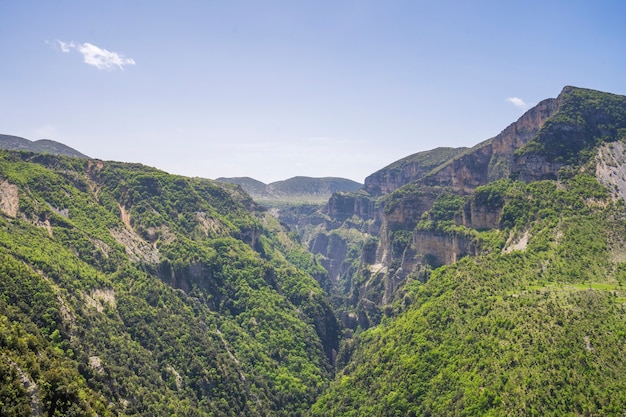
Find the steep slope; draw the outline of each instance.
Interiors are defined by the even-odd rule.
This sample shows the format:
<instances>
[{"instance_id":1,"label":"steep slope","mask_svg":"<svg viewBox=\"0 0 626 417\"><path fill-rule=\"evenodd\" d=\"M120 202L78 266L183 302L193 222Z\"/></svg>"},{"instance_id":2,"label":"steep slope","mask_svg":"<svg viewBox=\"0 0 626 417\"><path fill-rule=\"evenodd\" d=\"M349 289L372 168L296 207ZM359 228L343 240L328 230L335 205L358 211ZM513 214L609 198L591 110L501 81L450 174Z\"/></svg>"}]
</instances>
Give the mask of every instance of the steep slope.
<instances>
[{"instance_id":1,"label":"steep slope","mask_svg":"<svg viewBox=\"0 0 626 417\"><path fill-rule=\"evenodd\" d=\"M0 328L1 415L176 415L220 416L235 415L301 416L322 390L330 376L333 353L338 347L338 325L325 294L312 275L323 277L324 270L265 213L238 187L171 175L140 165L4 151L0 153Z\"/></svg>"},{"instance_id":2,"label":"steep slope","mask_svg":"<svg viewBox=\"0 0 626 417\"><path fill-rule=\"evenodd\" d=\"M399 174L387 184L384 169L373 176L371 192L333 193L324 211L307 204L264 211L238 186L180 177L138 165L0 151L0 377L0 415L290 415L339 416L444 415L619 415L626 407L626 365L623 361L626 330L626 204L626 97L566 86L558 98L545 100L495 137L464 151L442 150L417 154L398 162ZM340 328L324 289L331 290L331 300L345 327ZM302 249L298 241L305 242L314 256ZM281 223L269 214L278 212Z\"/></svg>"},{"instance_id":3,"label":"steep slope","mask_svg":"<svg viewBox=\"0 0 626 417\"><path fill-rule=\"evenodd\" d=\"M339 230L368 231L358 258L345 257L354 266L347 277L338 277L338 282L348 282L346 299L344 323L357 331L370 328L345 341L338 357L338 376L328 392L313 406L312 415L336 416L349 415L618 415L626 406L623 363L626 310L625 274L625 161L626 97L566 86L557 99L545 100L496 137L464 152L380 200L376 214L359 217L364 208L364 196L336 196L333 205L345 200L341 213Z\"/></svg>"},{"instance_id":4,"label":"steep slope","mask_svg":"<svg viewBox=\"0 0 626 417\"><path fill-rule=\"evenodd\" d=\"M365 193L339 193L332 196L326 210L327 220L312 232L302 234L310 249L319 256L337 285L336 307L356 316L356 320L343 323L356 330L356 323L366 327L379 322L384 306L395 299L398 291L408 279L425 280L432 269L481 252L481 248L471 235L453 230L451 226L460 225L479 230L498 228L499 209L484 203L491 198L483 192L473 194L483 186L499 179L517 178L529 181L537 179L553 179L571 174L593 155L601 143L614 143L622 138L626 122L626 99L622 96L566 86L557 98L542 101L495 137L463 151L429 169L425 165L413 182L403 185L387 195L378 196L382 189L374 187L375 196ZM420 153L395 163L399 168L412 160L440 161L426 153ZM433 227L434 222L446 221L447 227ZM568 150L561 156L555 156L555 149ZM568 142L579 152L572 154ZM442 155L441 150L434 150L433 155ZM379 172L388 174L390 170L384 168ZM379 184L369 178L367 184ZM383 178L380 173L370 178ZM549 150L544 157L543 149Z\"/></svg>"},{"instance_id":5,"label":"steep slope","mask_svg":"<svg viewBox=\"0 0 626 417\"><path fill-rule=\"evenodd\" d=\"M589 161L568 178L527 183L504 180L479 188L470 199L498 213L495 229L480 231L429 217L413 232L413 244L422 241L422 231L438 231L446 235L466 236L481 247L478 253L432 271L425 283L415 279L405 286L397 302L386 308L382 324L364 332L345 345L339 356L340 371L330 390L314 405L312 415L326 416L459 415L619 415L626 407L626 364L622 361L626 331L625 251L626 211L623 200L613 199L622 191L603 187L591 174L595 165L607 166L601 151L597 161Z\"/></svg>"},{"instance_id":6,"label":"steep slope","mask_svg":"<svg viewBox=\"0 0 626 417\"><path fill-rule=\"evenodd\" d=\"M559 97L559 112L549 119L533 140L517 151L511 171L513 177L528 181L557 178L562 167L582 164L594 156L598 147L603 144L626 139L626 97L592 90L572 87L565 87Z\"/></svg>"},{"instance_id":7,"label":"steep slope","mask_svg":"<svg viewBox=\"0 0 626 417\"><path fill-rule=\"evenodd\" d=\"M47 139L43 139L35 141L31 141L20 137L0 134L0 149L24 151L27 151L39 153L46 153L56 155L62 155L81 158L88 158L87 156L70 147L55 141Z\"/></svg>"},{"instance_id":8,"label":"steep slope","mask_svg":"<svg viewBox=\"0 0 626 417\"><path fill-rule=\"evenodd\" d=\"M473 191L476 187L501 178L507 178L510 174L515 152L523 146L535 138L549 118L558 112L563 102L568 100L570 88L566 87L557 99L549 99L543 100L496 136L471 148L437 168L423 179L425 185L450 187L456 193L468 193Z\"/></svg>"},{"instance_id":9,"label":"steep slope","mask_svg":"<svg viewBox=\"0 0 626 417\"><path fill-rule=\"evenodd\" d=\"M458 155L466 150L466 148L447 148L443 147L427 151L420 152L401 159L378 171L372 174L366 178L364 188L370 195L375 196L386 195L407 184L421 179L432 170L451 160Z\"/></svg>"}]
</instances>

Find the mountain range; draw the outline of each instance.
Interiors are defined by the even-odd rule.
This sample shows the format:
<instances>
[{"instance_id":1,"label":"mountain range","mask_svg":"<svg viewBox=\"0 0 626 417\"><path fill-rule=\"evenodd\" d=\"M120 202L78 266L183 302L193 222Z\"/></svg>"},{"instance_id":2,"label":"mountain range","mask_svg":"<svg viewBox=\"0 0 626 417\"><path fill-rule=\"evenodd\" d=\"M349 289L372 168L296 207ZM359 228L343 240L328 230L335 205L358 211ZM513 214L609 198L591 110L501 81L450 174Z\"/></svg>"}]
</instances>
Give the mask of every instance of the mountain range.
<instances>
[{"instance_id":1,"label":"mountain range","mask_svg":"<svg viewBox=\"0 0 626 417\"><path fill-rule=\"evenodd\" d=\"M364 185L348 179L332 177L314 178L301 176L297 176L289 179L265 184L263 182L247 177L241 177L227 178L221 177L216 179L216 181L240 185L254 200L267 204L313 204L326 203L333 193L340 192L355 192Z\"/></svg>"},{"instance_id":2,"label":"mountain range","mask_svg":"<svg viewBox=\"0 0 626 417\"><path fill-rule=\"evenodd\" d=\"M89 157L70 147L61 143L48 139L44 139L33 141L15 136L0 134L0 149L35 152L36 153L47 153L55 155L62 155L80 158L89 158Z\"/></svg>"},{"instance_id":3,"label":"mountain range","mask_svg":"<svg viewBox=\"0 0 626 417\"><path fill-rule=\"evenodd\" d=\"M140 165L25 151L0 150L0 415L45 415L352 416L621 415L626 408L626 289L626 96L567 86L556 98L544 99L497 135L470 148L439 148L408 156L368 176L362 186L335 179L298 178L268 185L246 178L210 180L177 176ZM302 204L302 199L317 195L328 196L325 204ZM262 199L281 201L279 209L267 209Z\"/></svg>"}]
</instances>

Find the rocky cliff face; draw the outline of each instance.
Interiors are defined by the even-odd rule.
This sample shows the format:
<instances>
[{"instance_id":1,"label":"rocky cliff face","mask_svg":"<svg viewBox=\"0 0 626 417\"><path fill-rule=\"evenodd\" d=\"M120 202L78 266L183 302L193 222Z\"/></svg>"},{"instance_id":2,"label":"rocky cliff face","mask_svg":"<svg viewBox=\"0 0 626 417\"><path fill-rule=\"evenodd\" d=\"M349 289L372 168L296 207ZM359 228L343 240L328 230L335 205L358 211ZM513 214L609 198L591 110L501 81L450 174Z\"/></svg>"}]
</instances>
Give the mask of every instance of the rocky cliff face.
<instances>
[{"instance_id":1,"label":"rocky cliff face","mask_svg":"<svg viewBox=\"0 0 626 417\"><path fill-rule=\"evenodd\" d=\"M567 165L576 166L589 162L596 154L598 147L604 143L614 143L626 139L626 97L592 90L567 86L556 100L557 112L547 120L543 127L532 140L517 151L512 165L511 176L524 181L557 178L561 168Z\"/></svg>"},{"instance_id":2,"label":"rocky cliff face","mask_svg":"<svg viewBox=\"0 0 626 417\"><path fill-rule=\"evenodd\" d=\"M433 267L452 264L465 256L478 254L480 248L476 242L467 236L461 234L438 232L440 231L418 231L413 232L413 237L412 244L415 251L423 256L425 261Z\"/></svg>"},{"instance_id":3,"label":"rocky cliff face","mask_svg":"<svg viewBox=\"0 0 626 417\"><path fill-rule=\"evenodd\" d=\"M418 181L430 172L466 150L466 148L454 148L441 147L432 150L416 153L391 164L388 166L372 174L366 178L364 188L370 195L377 196L386 195L407 184Z\"/></svg>"},{"instance_id":4,"label":"rocky cliff face","mask_svg":"<svg viewBox=\"0 0 626 417\"><path fill-rule=\"evenodd\" d=\"M348 248L348 241L337 234L330 234L330 235L319 233L310 243L309 250L315 254L320 254L324 257L321 262L328 272L331 282L336 283L342 271L342 266L347 254Z\"/></svg>"},{"instance_id":5,"label":"rocky cliff face","mask_svg":"<svg viewBox=\"0 0 626 417\"><path fill-rule=\"evenodd\" d=\"M511 172L513 178L526 182L529 182L543 180L552 180L557 178L559 169L565 165L563 162L549 161L545 156L537 154L526 154L515 158L512 165Z\"/></svg>"},{"instance_id":6,"label":"rocky cliff face","mask_svg":"<svg viewBox=\"0 0 626 417\"><path fill-rule=\"evenodd\" d=\"M546 99L528 111L514 123L509 126L498 135L466 151L435 170L424 178L424 184L450 187L456 192L467 194L473 192L477 187L510 175L515 151L530 141L539 131L546 121L557 111L559 103L558 99Z\"/></svg>"},{"instance_id":7,"label":"rocky cliff face","mask_svg":"<svg viewBox=\"0 0 626 417\"><path fill-rule=\"evenodd\" d=\"M423 187L417 192L411 192L404 195L388 199L386 203L383 219L383 223L389 226L390 231L400 228L411 229L416 226L424 212L428 211L432 206L437 197L439 190L435 188L427 187Z\"/></svg>"},{"instance_id":8,"label":"rocky cliff face","mask_svg":"<svg viewBox=\"0 0 626 417\"><path fill-rule=\"evenodd\" d=\"M327 213L332 221L341 223L353 216L356 216L364 220L373 220L378 219L381 213L379 201L365 194L335 193L330 197L327 206Z\"/></svg>"},{"instance_id":9,"label":"rocky cliff face","mask_svg":"<svg viewBox=\"0 0 626 417\"><path fill-rule=\"evenodd\" d=\"M465 203L461 211L455 218L455 223L469 228L481 230L494 229L499 227L502 213L502 207L491 207L485 204L481 204L474 199L471 199Z\"/></svg>"},{"instance_id":10,"label":"rocky cliff face","mask_svg":"<svg viewBox=\"0 0 626 417\"><path fill-rule=\"evenodd\" d=\"M600 182L604 184L613 194L615 199L620 198L626 201L626 142L614 142L612 143L603 145L598 151L596 158L596 176Z\"/></svg>"},{"instance_id":11,"label":"rocky cliff face","mask_svg":"<svg viewBox=\"0 0 626 417\"><path fill-rule=\"evenodd\" d=\"M469 195L479 186L510 175L515 151L532 139L558 107L556 99L547 99L527 112L516 122L510 125L497 136L469 149L440 148L410 156L379 171L366 178L364 190L370 194L335 193L329 200L326 212L328 219L323 232L310 240L309 247L313 252L322 255L333 282L340 284L347 295L347 308L356 310L358 324L362 326L377 323L381 316L381 306L391 302L410 274L420 279L426 279L420 270L424 265L437 266L453 263L464 256L476 254L480 249L475 241L465 235L436 231L414 230L441 194ZM456 223L470 228L485 229L498 227L501 214L499 210L469 199L456 217ZM354 230L356 225L358 237L350 233L335 234L333 230ZM354 258L356 250L360 260Z\"/></svg>"},{"instance_id":12,"label":"rocky cliff face","mask_svg":"<svg viewBox=\"0 0 626 417\"><path fill-rule=\"evenodd\" d=\"M503 197L484 194L481 187L498 180L511 178L528 182L549 179L557 179L562 168L582 165L602 141L611 142L611 146L602 147L596 168L598 178L615 190L616 197L626 197L626 180L621 169L626 149L618 139L626 137L626 98L572 87L565 87L559 96L542 101L497 135L469 149L440 148L415 154L391 164L366 178L364 189L359 194L343 193L334 194L328 202L323 235L311 241L310 249L324 256L335 283L341 283L349 314L357 314L352 324L367 325L376 323L381 314L381 307L392 302L407 279L426 279L429 268L456 262L462 257L475 255L484 250L472 234L462 231L496 229L501 227ZM438 203L449 216L441 219L441 213L434 215Z\"/></svg>"}]
</instances>

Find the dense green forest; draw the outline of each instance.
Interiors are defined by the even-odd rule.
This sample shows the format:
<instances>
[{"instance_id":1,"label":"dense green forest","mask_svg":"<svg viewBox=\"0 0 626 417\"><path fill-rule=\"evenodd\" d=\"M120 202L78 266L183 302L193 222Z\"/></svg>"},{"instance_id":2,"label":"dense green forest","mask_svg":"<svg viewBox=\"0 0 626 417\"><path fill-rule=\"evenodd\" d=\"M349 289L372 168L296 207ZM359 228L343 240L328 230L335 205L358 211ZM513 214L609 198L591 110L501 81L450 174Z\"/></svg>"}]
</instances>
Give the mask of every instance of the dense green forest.
<instances>
[{"instance_id":1,"label":"dense green forest","mask_svg":"<svg viewBox=\"0 0 626 417\"><path fill-rule=\"evenodd\" d=\"M527 142L514 149L498 137L463 151L445 150L405 158L367 181L373 192L335 193L323 210L311 205L282 207L279 215L258 205L237 185L173 175L142 165L0 150L0 416L536 416L623 415L626 408L626 239L626 97L569 87L548 106L551 113ZM494 162L509 164L496 182L485 173Z\"/></svg>"},{"instance_id":2,"label":"dense green forest","mask_svg":"<svg viewBox=\"0 0 626 417\"><path fill-rule=\"evenodd\" d=\"M626 232L626 217L622 200L613 201L605 188L592 177L583 173L561 182L545 181L528 184L506 180L479 189L477 195L490 196L493 203L502 205L502 225L499 231L476 232L477 238L484 240L485 253L435 270L426 283L415 280L406 285L404 297L389 310L381 325L363 332L345 352L344 366L331 388L313 407L313 415L379 416L441 415L619 415L626 407L626 368L623 363L624 345L626 341L625 270L623 237ZM522 248L510 251L511 242L524 236L528 243Z\"/></svg>"},{"instance_id":3,"label":"dense green forest","mask_svg":"<svg viewBox=\"0 0 626 417\"><path fill-rule=\"evenodd\" d=\"M24 415L300 415L324 389L330 377L332 352L338 348L338 325L325 294L313 275L323 277L313 259L237 187L169 175L140 165L100 162L27 153L1 152L0 157L4 214L0 219L1 296L0 301L0 367L3 377L1 415Z\"/></svg>"},{"instance_id":4,"label":"dense green forest","mask_svg":"<svg viewBox=\"0 0 626 417\"><path fill-rule=\"evenodd\" d=\"M421 259L388 305L379 305L379 326L358 326L354 338L344 340L338 355L336 379L312 407L311 416L401 416L622 415L626 407L626 368L623 362L626 339L626 208L624 200L626 97L567 86L551 104L552 114L537 128L537 134L510 156L490 154L492 141L483 142L447 164L454 180L441 175L440 184L411 181L381 199L384 206L380 248L387 252L389 271L378 282L383 282L414 259ZM494 182L463 184L463 179L488 178L473 175L497 161L509 160L511 175ZM371 280L352 291L371 292L377 282ZM440 252L457 254L461 260L443 260ZM528 120L508 128L513 132L529 127ZM471 164L461 165L462 157Z\"/></svg>"}]
</instances>

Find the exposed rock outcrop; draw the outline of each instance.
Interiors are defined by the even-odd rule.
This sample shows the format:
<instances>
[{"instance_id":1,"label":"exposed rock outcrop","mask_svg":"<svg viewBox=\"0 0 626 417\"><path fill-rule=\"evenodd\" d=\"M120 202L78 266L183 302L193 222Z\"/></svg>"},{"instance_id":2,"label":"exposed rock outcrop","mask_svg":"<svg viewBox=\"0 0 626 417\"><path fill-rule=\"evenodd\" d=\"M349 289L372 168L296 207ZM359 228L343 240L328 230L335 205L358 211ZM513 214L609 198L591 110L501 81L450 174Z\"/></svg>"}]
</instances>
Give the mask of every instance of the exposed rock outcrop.
<instances>
[{"instance_id":1,"label":"exposed rock outcrop","mask_svg":"<svg viewBox=\"0 0 626 417\"><path fill-rule=\"evenodd\" d=\"M366 178L364 188L370 195L377 196L386 195L407 184L418 181L435 168L445 163L467 149L465 148L448 148L443 147L414 154L395 162L384 168L372 174Z\"/></svg>"},{"instance_id":2,"label":"exposed rock outcrop","mask_svg":"<svg viewBox=\"0 0 626 417\"><path fill-rule=\"evenodd\" d=\"M455 219L456 223L474 229L493 229L498 228L501 219L502 211L502 207L490 207L486 205L478 203L475 199L470 199L463 207L461 214Z\"/></svg>"},{"instance_id":3,"label":"exposed rock outcrop","mask_svg":"<svg viewBox=\"0 0 626 417\"><path fill-rule=\"evenodd\" d=\"M340 223L353 216L356 216L364 220L370 220L377 219L381 212L379 202L375 199L363 194L340 193L334 193L330 198L327 205L327 212L329 217L334 221Z\"/></svg>"},{"instance_id":4,"label":"exposed rock outcrop","mask_svg":"<svg viewBox=\"0 0 626 417\"><path fill-rule=\"evenodd\" d=\"M309 250L316 254L320 254L324 257L321 262L328 272L331 282L336 283L341 272L342 266L347 254L348 247L348 243L336 233L331 233L330 235L322 234L318 234L310 244Z\"/></svg>"},{"instance_id":5,"label":"exposed rock outcrop","mask_svg":"<svg viewBox=\"0 0 626 417\"><path fill-rule=\"evenodd\" d=\"M619 141L603 145L599 149L596 159L596 176L600 182L607 186L613 193L614 197L626 200L626 143Z\"/></svg>"},{"instance_id":6,"label":"exposed rock outcrop","mask_svg":"<svg viewBox=\"0 0 626 417\"><path fill-rule=\"evenodd\" d=\"M536 154L526 154L515 158L512 168L512 178L527 182L543 180L553 180L557 178L559 169L565 165L563 162L550 161L549 162L545 156Z\"/></svg>"},{"instance_id":7,"label":"exposed rock outcrop","mask_svg":"<svg viewBox=\"0 0 626 417\"><path fill-rule=\"evenodd\" d=\"M433 266L449 265L468 255L477 255L481 249L474 240L466 236L435 231L423 231L419 230L414 232L412 244L416 252L422 254L426 262Z\"/></svg>"},{"instance_id":8,"label":"exposed rock outcrop","mask_svg":"<svg viewBox=\"0 0 626 417\"><path fill-rule=\"evenodd\" d=\"M495 137L479 144L472 148L467 150L447 163L438 168L424 178L424 183L431 185L436 185L448 187L457 192L464 194L470 193L479 186L499 179L508 177L511 172L515 151L530 141L539 131L546 121L558 110L559 99L546 99L529 110L514 123L510 125Z\"/></svg>"},{"instance_id":9,"label":"exposed rock outcrop","mask_svg":"<svg viewBox=\"0 0 626 417\"><path fill-rule=\"evenodd\" d=\"M110 232L117 242L125 247L126 253L128 254L129 258L136 262L143 262L155 265L159 262L159 253L158 249L143 239L138 234L131 230L127 229L121 229L111 229Z\"/></svg>"},{"instance_id":10,"label":"exposed rock outcrop","mask_svg":"<svg viewBox=\"0 0 626 417\"><path fill-rule=\"evenodd\" d=\"M15 218L17 215L19 207L19 194L17 186L13 185L6 180L0 183L0 210L5 214L10 217Z\"/></svg>"}]
</instances>

